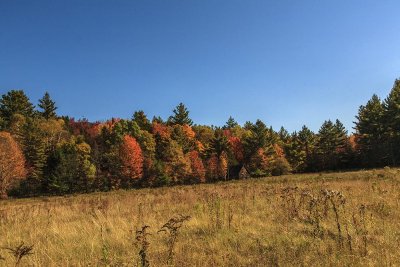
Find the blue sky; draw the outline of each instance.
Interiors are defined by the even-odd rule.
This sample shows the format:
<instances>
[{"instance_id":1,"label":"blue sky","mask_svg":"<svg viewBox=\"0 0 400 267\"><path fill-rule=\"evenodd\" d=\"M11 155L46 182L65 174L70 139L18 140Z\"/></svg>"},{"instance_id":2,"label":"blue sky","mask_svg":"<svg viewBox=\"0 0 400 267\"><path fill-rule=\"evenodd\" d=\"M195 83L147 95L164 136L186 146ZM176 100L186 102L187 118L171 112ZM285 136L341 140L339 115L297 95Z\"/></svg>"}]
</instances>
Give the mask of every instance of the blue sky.
<instances>
[{"instance_id":1,"label":"blue sky","mask_svg":"<svg viewBox=\"0 0 400 267\"><path fill-rule=\"evenodd\" d=\"M167 118L178 103L183 102L188 106L193 120L199 124L223 125L231 114L239 123L260 119L277 129L282 125L291 131L299 129L304 123L316 131L325 119L340 119L350 131L359 106L364 103L375 93L384 98L390 90L395 78L400 78L400 1L300 1L174 0L144 1L134 0L36 1L0 0L0 94L12 89L23 89L35 104L47 89L59 105L59 114L94 120L102 120L113 117L129 118L135 110L142 109L151 117L157 115Z\"/></svg>"}]
</instances>

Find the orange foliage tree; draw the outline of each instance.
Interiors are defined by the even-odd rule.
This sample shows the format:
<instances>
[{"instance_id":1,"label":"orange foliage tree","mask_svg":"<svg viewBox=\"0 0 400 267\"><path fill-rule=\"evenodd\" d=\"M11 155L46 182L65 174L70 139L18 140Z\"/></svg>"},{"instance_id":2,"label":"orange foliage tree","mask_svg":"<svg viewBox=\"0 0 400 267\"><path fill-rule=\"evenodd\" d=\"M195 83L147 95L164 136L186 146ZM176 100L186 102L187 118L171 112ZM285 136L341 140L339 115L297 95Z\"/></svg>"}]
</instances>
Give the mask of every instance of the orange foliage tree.
<instances>
[{"instance_id":1,"label":"orange foliage tree","mask_svg":"<svg viewBox=\"0 0 400 267\"><path fill-rule=\"evenodd\" d=\"M207 175L207 179L210 181L216 180L218 175L218 158L216 154L212 154L210 158L207 161L207 169L206 173Z\"/></svg>"},{"instance_id":2,"label":"orange foliage tree","mask_svg":"<svg viewBox=\"0 0 400 267\"><path fill-rule=\"evenodd\" d=\"M218 178L226 180L227 176L228 166L228 160L227 156L225 152L223 152L220 156L218 160Z\"/></svg>"},{"instance_id":3,"label":"orange foliage tree","mask_svg":"<svg viewBox=\"0 0 400 267\"><path fill-rule=\"evenodd\" d=\"M143 160L142 151L139 144L136 139L128 135L123 136L123 141L120 146L119 153L122 166L122 175L128 178L133 179L138 179L142 177L143 173Z\"/></svg>"},{"instance_id":4,"label":"orange foliage tree","mask_svg":"<svg viewBox=\"0 0 400 267\"><path fill-rule=\"evenodd\" d=\"M195 138L195 133L192 128L192 127L186 124L184 125L183 126L183 130L185 134L188 137L186 138L193 139Z\"/></svg>"},{"instance_id":5,"label":"orange foliage tree","mask_svg":"<svg viewBox=\"0 0 400 267\"><path fill-rule=\"evenodd\" d=\"M160 123L154 122L152 125L152 131L154 135L158 135L162 138L169 139L171 134L170 131L169 127L165 125Z\"/></svg>"},{"instance_id":6,"label":"orange foliage tree","mask_svg":"<svg viewBox=\"0 0 400 267\"><path fill-rule=\"evenodd\" d=\"M225 180L227 176L228 166L227 156L225 152L224 152L218 157L216 153L213 153L210 157L207 162L207 169L206 173L208 180L212 181L219 180Z\"/></svg>"},{"instance_id":7,"label":"orange foliage tree","mask_svg":"<svg viewBox=\"0 0 400 267\"><path fill-rule=\"evenodd\" d=\"M188 153L191 165L192 172L191 175L193 179L194 180L202 182L205 182L205 174L206 172L202 161L197 151L192 151Z\"/></svg>"},{"instance_id":8,"label":"orange foliage tree","mask_svg":"<svg viewBox=\"0 0 400 267\"><path fill-rule=\"evenodd\" d=\"M228 139L229 144L234 157L237 162L242 163L244 159L244 154L243 145L239 137L231 136Z\"/></svg>"},{"instance_id":9,"label":"orange foliage tree","mask_svg":"<svg viewBox=\"0 0 400 267\"><path fill-rule=\"evenodd\" d=\"M10 134L6 132L0 132L0 198L7 198L7 193L8 189L12 186L18 181L24 179L26 175L25 160L22 152L18 145Z\"/></svg>"}]
</instances>

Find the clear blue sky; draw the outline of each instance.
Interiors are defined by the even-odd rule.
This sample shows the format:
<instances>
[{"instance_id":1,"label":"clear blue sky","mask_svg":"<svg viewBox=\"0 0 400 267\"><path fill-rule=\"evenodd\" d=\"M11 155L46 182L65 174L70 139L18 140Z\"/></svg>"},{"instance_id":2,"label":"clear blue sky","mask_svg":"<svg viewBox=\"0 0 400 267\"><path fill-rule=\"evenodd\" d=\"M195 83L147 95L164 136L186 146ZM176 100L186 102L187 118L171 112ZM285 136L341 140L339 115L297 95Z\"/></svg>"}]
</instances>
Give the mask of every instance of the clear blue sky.
<instances>
[{"instance_id":1,"label":"clear blue sky","mask_svg":"<svg viewBox=\"0 0 400 267\"><path fill-rule=\"evenodd\" d=\"M35 104L47 89L58 104L60 114L93 120L102 120L113 117L130 118L134 110L143 109L151 117L158 114L167 119L175 105L183 101L191 111L191 116L196 123L222 125L231 114L240 123L260 119L277 129L282 125L292 131L306 124L315 131L325 119L341 119L350 131L359 106L367 101L374 92L384 98L391 88L395 78L400 77L400 1L367 1L338 1L196 0L125 0L34 1L0 0L0 94L12 89L23 89Z\"/></svg>"}]
</instances>

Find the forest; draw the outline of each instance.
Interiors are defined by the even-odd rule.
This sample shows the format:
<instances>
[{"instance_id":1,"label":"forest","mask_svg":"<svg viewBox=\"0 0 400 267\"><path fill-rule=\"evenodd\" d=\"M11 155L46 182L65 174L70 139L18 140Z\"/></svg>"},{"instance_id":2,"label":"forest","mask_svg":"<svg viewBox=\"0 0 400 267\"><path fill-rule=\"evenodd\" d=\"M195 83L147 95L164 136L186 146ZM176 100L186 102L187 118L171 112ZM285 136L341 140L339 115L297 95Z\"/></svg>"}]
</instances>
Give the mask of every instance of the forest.
<instances>
[{"instance_id":1,"label":"forest","mask_svg":"<svg viewBox=\"0 0 400 267\"><path fill-rule=\"evenodd\" d=\"M360 106L354 122L354 133L350 134L339 120L324 122L316 134L306 126L290 134L284 127L276 131L261 120L240 125L231 116L222 127L195 124L190 118L188 108L182 103L176 106L169 118L154 117L150 120L142 110L135 111L130 119L113 118L105 121L92 121L57 115L57 105L46 91L35 107L23 90L11 90L1 96L0 103L0 198L48 195L59 195L144 187L154 187L184 184L207 183L242 178L276 176L291 173L333 171L390 166L397 166L400 159L400 80L395 80L393 87L385 100L375 95L364 105Z\"/></svg>"}]
</instances>

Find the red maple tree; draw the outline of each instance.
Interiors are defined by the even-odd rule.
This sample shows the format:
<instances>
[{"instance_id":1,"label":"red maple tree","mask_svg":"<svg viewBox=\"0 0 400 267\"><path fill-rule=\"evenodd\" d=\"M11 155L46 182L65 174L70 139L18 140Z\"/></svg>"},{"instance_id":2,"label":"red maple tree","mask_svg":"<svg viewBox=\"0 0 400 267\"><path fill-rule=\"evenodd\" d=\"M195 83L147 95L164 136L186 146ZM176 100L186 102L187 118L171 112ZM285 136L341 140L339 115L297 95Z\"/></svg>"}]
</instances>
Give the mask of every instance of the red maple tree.
<instances>
[{"instance_id":1,"label":"red maple tree","mask_svg":"<svg viewBox=\"0 0 400 267\"><path fill-rule=\"evenodd\" d=\"M192 172L192 176L197 179L201 182L205 182L205 177L206 171L204 167L203 163L197 151L193 151L189 152L189 157L191 165Z\"/></svg>"},{"instance_id":2,"label":"red maple tree","mask_svg":"<svg viewBox=\"0 0 400 267\"><path fill-rule=\"evenodd\" d=\"M128 135L125 135L119 151L120 158L122 165L122 175L132 179L138 179L142 177L143 173L143 158L142 151L139 144L136 139Z\"/></svg>"}]
</instances>

